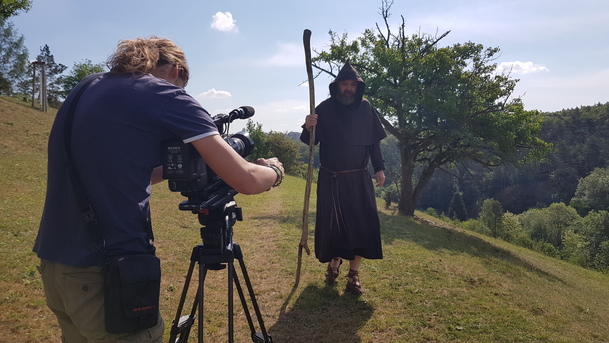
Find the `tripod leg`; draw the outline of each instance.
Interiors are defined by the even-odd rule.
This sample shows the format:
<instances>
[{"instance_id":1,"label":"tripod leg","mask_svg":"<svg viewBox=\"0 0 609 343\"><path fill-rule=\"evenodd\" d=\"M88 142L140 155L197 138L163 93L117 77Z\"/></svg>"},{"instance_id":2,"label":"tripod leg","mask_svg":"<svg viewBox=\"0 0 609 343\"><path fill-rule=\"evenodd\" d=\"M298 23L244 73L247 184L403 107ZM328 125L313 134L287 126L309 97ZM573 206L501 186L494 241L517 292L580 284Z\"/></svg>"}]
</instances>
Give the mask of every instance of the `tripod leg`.
<instances>
[{"instance_id":1,"label":"tripod leg","mask_svg":"<svg viewBox=\"0 0 609 343\"><path fill-rule=\"evenodd\" d=\"M260 310L259 306L256 300L254 291L243 259L243 255L240 247L238 244L234 244L233 248L235 257L238 261L242 272L244 281L248 290L249 296L259 324L261 331L260 333L255 332L254 326L249 311L245 298L244 293L238 280L235 271L235 281L242 304L251 330L252 340L253 342L268 343L272 343L272 337L267 333ZM232 267L234 270L234 265Z\"/></svg>"},{"instance_id":2,"label":"tripod leg","mask_svg":"<svg viewBox=\"0 0 609 343\"><path fill-rule=\"evenodd\" d=\"M205 264L199 263L199 269L200 273L199 284L197 295L195 300L199 305L198 328L198 342L203 343L204 323L204 285L205 279L207 272L207 268Z\"/></svg>"},{"instance_id":3,"label":"tripod leg","mask_svg":"<svg viewBox=\"0 0 609 343\"><path fill-rule=\"evenodd\" d=\"M182 316L182 313L192 278L195 264L199 261L199 250L202 246L198 246L193 249L193 253L185 281L179 304L170 331L169 343L183 343L187 342L193 325L194 325L197 311L197 308L200 308L198 322L202 329L203 309L203 287L207 271L207 267L203 264L199 263L199 285L189 315ZM201 334L202 330L201 328L199 331L199 342L203 342Z\"/></svg>"},{"instance_id":4,"label":"tripod leg","mask_svg":"<svg viewBox=\"0 0 609 343\"><path fill-rule=\"evenodd\" d=\"M237 289L246 318L249 327L252 334L255 334L255 329L251 314L249 310L248 305L246 301L245 296L238 277L236 273L236 270L234 270L235 276L234 275L235 281L235 285Z\"/></svg>"},{"instance_id":5,"label":"tripod leg","mask_svg":"<svg viewBox=\"0 0 609 343\"><path fill-rule=\"evenodd\" d=\"M179 334L180 337L178 342L181 341L183 336L186 331L190 331L190 327L192 326L192 323L188 324L189 323L181 321L181 315L185 302L193 272L195 263L195 261L191 261L187 274L185 281L184 286L176 313L176 314L171 326L169 342L175 342ZM186 332L186 336L188 335Z\"/></svg>"}]
</instances>

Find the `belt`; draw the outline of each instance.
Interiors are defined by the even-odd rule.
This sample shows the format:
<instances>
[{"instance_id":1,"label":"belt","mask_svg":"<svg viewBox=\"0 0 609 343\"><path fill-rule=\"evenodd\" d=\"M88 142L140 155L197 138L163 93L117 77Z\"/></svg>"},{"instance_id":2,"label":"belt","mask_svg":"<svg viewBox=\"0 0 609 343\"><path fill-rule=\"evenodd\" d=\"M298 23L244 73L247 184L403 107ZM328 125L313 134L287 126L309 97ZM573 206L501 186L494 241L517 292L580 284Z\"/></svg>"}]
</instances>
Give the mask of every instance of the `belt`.
<instances>
[{"instance_id":1,"label":"belt","mask_svg":"<svg viewBox=\"0 0 609 343\"><path fill-rule=\"evenodd\" d=\"M319 169L332 174L331 183L332 205L332 213L330 219L330 229L335 220L337 224L337 228L340 233L345 226L341 209L340 204L340 197L338 185L337 180L337 176L342 174L346 174L358 172L368 171L368 169L366 168L355 169L338 171L334 171L325 167L321 164Z\"/></svg>"}]
</instances>

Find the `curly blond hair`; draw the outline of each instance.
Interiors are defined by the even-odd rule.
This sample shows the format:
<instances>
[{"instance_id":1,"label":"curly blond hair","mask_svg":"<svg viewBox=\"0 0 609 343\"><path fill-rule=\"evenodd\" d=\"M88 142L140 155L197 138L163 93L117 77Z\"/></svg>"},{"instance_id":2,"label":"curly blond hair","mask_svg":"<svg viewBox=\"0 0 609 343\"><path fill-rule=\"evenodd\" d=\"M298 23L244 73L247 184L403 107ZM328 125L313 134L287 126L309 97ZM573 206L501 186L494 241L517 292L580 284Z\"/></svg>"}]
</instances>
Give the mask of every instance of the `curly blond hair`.
<instances>
[{"instance_id":1,"label":"curly blond hair","mask_svg":"<svg viewBox=\"0 0 609 343\"><path fill-rule=\"evenodd\" d=\"M139 38L120 41L115 51L108 59L106 63L111 72L122 74L141 75L150 73L157 67L168 64L174 64L178 66L179 70L178 78L186 85L189 79L189 72L184 52L173 42L169 39L153 36L149 38Z\"/></svg>"}]
</instances>

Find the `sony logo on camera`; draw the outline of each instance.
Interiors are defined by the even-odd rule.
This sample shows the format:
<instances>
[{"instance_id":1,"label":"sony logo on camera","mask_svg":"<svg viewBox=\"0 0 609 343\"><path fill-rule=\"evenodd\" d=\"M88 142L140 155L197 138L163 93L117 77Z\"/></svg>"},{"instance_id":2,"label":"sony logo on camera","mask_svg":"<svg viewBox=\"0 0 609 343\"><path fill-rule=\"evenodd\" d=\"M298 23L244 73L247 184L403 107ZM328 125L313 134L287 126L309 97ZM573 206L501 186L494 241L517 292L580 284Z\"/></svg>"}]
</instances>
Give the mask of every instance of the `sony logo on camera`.
<instances>
[{"instance_id":1,"label":"sony logo on camera","mask_svg":"<svg viewBox=\"0 0 609 343\"><path fill-rule=\"evenodd\" d=\"M168 180L169 190L176 192L194 192L203 188L207 185L207 168L206 164L194 147L190 144L186 144L179 140L164 141L162 149L163 171L163 178Z\"/></svg>"}]
</instances>

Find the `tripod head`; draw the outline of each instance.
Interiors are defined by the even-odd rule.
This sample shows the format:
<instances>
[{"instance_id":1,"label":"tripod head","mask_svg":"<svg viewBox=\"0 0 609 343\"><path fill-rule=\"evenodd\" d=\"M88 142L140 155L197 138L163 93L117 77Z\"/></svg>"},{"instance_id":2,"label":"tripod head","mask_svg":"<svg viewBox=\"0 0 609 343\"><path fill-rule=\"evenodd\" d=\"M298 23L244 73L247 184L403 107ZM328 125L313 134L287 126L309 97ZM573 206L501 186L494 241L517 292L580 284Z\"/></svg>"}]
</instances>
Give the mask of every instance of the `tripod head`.
<instances>
[{"instance_id":1,"label":"tripod head","mask_svg":"<svg viewBox=\"0 0 609 343\"><path fill-rule=\"evenodd\" d=\"M206 256L216 256L214 260L209 261L208 266L211 269L220 269L224 268L223 263L233 259L233 226L236 221L242 221L242 210L233 200L224 204L224 206L204 210L198 213L198 218L201 225L200 232L203 243L201 253Z\"/></svg>"}]
</instances>

